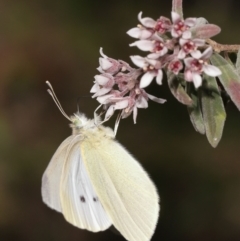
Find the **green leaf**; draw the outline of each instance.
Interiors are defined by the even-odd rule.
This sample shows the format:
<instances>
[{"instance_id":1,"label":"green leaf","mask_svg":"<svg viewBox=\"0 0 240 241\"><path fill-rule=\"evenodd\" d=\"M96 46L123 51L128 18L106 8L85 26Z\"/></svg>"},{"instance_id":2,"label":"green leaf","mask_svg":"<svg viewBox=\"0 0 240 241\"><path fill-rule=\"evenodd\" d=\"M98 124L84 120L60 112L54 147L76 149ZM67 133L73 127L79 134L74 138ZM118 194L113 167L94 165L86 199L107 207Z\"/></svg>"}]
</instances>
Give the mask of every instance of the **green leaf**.
<instances>
[{"instance_id":1,"label":"green leaf","mask_svg":"<svg viewBox=\"0 0 240 241\"><path fill-rule=\"evenodd\" d=\"M201 89L201 98L202 110L204 122L206 133L207 138L210 144L214 147L216 147L221 139L223 131L225 121L226 117L226 114L224 106L218 87L217 83L215 78L206 75L205 80Z\"/></svg>"},{"instance_id":2,"label":"green leaf","mask_svg":"<svg viewBox=\"0 0 240 241\"><path fill-rule=\"evenodd\" d=\"M219 68L222 72L222 75L218 76L218 77L220 80L226 91L235 105L236 105L239 110L240 110L240 78L238 74L237 75L237 70L226 60L220 55L216 53L214 53L211 57L210 59L212 64Z\"/></svg>"},{"instance_id":3,"label":"green leaf","mask_svg":"<svg viewBox=\"0 0 240 241\"><path fill-rule=\"evenodd\" d=\"M168 84L171 92L177 100L183 104L190 106L194 103L193 102L192 100L186 92L181 84L179 78L178 80L174 74L169 72L167 75L168 75Z\"/></svg>"},{"instance_id":4,"label":"green leaf","mask_svg":"<svg viewBox=\"0 0 240 241\"><path fill-rule=\"evenodd\" d=\"M190 29L191 33L192 31L192 36L195 38L201 38L205 39L210 38L220 33L221 29L219 26L212 24L207 24L203 25L199 25Z\"/></svg>"},{"instance_id":5,"label":"green leaf","mask_svg":"<svg viewBox=\"0 0 240 241\"><path fill-rule=\"evenodd\" d=\"M173 12L177 12L181 17L182 19L183 17L183 13L182 4L182 0L173 0L172 3L172 10Z\"/></svg>"},{"instance_id":6,"label":"green leaf","mask_svg":"<svg viewBox=\"0 0 240 241\"><path fill-rule=\"evenodd\" d=\"M193 101L193 105L187 107L190 118L191 121L196 131L202 134L205 134L205 128L202 113L200 103L198 96L198 94L191 83L187 83L187 93L190 94L191 97Z\"/></svg>"}]
</instances>

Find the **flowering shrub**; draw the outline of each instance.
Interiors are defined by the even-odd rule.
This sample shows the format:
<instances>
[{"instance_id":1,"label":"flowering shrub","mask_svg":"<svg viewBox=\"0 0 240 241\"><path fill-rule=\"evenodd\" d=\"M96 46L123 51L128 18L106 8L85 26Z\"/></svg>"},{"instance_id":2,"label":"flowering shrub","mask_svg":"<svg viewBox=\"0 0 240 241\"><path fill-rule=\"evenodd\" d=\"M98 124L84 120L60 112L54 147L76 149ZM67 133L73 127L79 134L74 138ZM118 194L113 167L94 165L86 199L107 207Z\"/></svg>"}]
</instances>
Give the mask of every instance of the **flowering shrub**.
<instances>
[{"instance_id":1,"label":"flowering shrub","mask_svg":"<svg viewBox=\"0 0 240 241\"><path fill-rule=\"evenodd\" d=\"M120 110L115 126L115 134L120 120L133 114L134 123L136 123L138 108L147 108L149 99L159 103L164 103L166 100L153 96L145 91L145 87L149 86L155 78L157 85L162 85L164 76L167 76L168 85L172 93L178 101L187 106L191 121L196 131L206 135L211 145L216 148L221 138L226 117L222 96L223 91L227 93L236 106L240 109L240 61L238 56L236 66L228 61L230 60L223 57L218 53L223 52L227 58L226 52L236 52L239 48L238 46L220 45L210 39L221 31L220 27L213 24L209 24L207 20L203 18L183 18L182 7L182 0L173 0L172 5L171 19L161 15L157 20L147 17L143 17L142 11L138 15L139 25L129 30L126 34L138 40L130 44L131 47L135 46L146 53L145 56L134 55L130 57L133 63L138 68L133 68L126 62L107 57L100 48L101 57L99 58L100 65L98 69L100 73L95 76L94 84L90 91L100 104L98 108L102 107L105 113L103 122L108 120L112 116L116 110Z\"/></svg>"}]
</instances>

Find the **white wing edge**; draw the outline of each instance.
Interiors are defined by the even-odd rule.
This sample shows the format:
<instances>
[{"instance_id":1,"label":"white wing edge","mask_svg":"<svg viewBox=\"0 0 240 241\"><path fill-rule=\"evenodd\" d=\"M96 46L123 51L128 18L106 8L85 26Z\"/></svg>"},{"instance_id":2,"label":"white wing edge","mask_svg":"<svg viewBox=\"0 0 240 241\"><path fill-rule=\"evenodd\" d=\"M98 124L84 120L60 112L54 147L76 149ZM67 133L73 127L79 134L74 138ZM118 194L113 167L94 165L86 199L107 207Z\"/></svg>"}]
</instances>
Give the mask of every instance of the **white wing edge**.
<instances>
[{"instance_id":1,"label":"white wing edge","mask_svg":"<svg viewBox=\"0 0 240 241\"><path fill-rule=\"evenodd\" d=\"M60 181L62 173L62 169L64 165L64 163L66 159L66 155L69 144L73 141L73 136L70 136L64 140L60 145L54 154L49 163L42 177L42 181L41 192L43 201L46 205L55 210L59 212L61 212L60 194Z\"/></svg>"}]
</instances>

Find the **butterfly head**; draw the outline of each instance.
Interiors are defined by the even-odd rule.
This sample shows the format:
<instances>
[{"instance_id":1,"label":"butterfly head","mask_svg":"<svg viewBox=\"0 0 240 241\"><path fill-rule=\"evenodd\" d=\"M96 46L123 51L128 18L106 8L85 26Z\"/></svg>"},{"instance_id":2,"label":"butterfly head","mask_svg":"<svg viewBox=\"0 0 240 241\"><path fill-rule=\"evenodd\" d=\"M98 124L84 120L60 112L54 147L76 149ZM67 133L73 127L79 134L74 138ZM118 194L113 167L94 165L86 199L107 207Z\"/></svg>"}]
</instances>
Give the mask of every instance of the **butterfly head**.
<instances>
[{"instance_id":1,"label":"butterfly head","mask_svg":"<svg viewBox=\"0 0 240 241\"><path fill-rule=\"evenodd\" d=\"M70 118L71 123L70 126L72 129L72 134L75 135L80 133L82 129L87 127L91 122L91 120L88 120L85 115L78 112L79 113L76 113L72 116Z\"/></svg>"}]
</instances>

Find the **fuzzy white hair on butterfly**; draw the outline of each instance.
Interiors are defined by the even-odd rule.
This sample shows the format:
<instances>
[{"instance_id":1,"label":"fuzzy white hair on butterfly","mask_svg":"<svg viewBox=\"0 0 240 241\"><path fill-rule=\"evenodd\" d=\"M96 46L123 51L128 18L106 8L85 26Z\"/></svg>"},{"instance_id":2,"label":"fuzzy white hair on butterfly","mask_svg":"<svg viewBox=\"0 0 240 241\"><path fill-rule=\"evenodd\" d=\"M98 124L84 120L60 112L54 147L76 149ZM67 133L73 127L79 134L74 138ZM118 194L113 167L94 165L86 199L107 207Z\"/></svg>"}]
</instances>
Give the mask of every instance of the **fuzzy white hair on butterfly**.
<instances>
[{"instance_id":1,"label":"fuzzy white hair on butterfly","mask_svg":"<svg viewBox=\"0 0 240 241\"><path fill-rule=\"evenodd\" d=\"M71 123L72 130L72 135L63 141L53 156L49 164L42 177L42 186L41 190L44 203L56 211L61 212L67 221L76 227L94 232L103 231L107 229L112 225L129 241L149 241L154 233L158 219L160 206L159 205L159 197L155 186L146 172L143 168L125 148L115 140L115 135L112 129L101 125L99 119L91 120L87 119L83 114L78 113L70 117L65 113L56 96L50 83L47 81L49 87L48 91L51 96L62 113Z\"/></svg>"}]
</instances>

